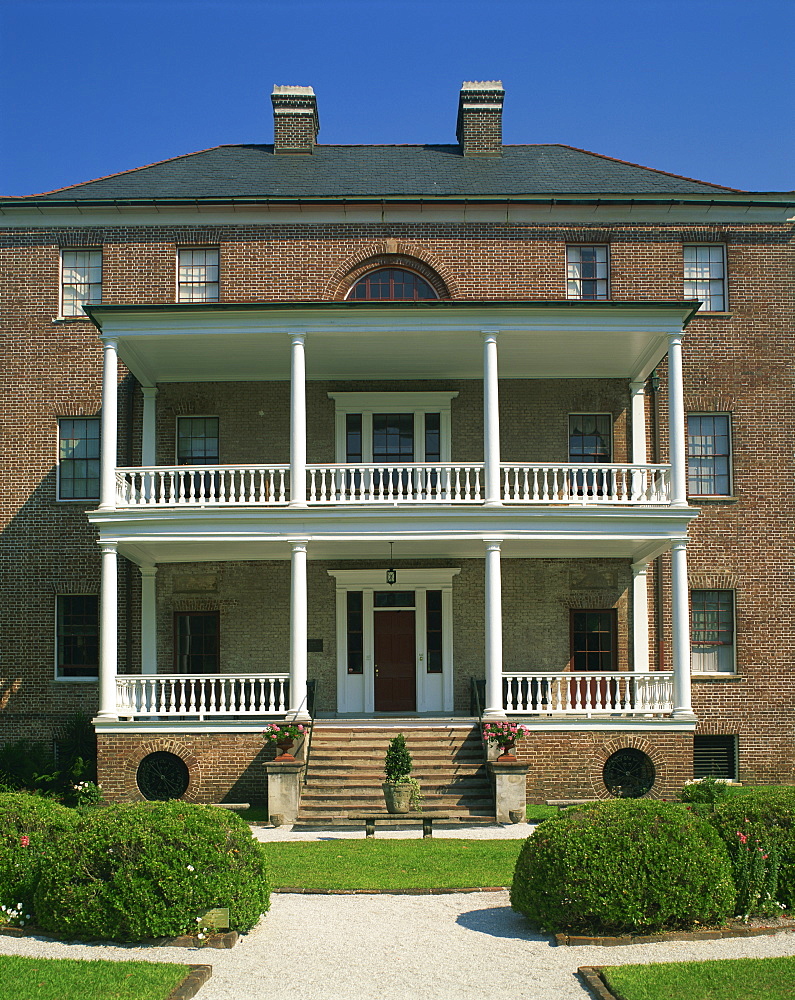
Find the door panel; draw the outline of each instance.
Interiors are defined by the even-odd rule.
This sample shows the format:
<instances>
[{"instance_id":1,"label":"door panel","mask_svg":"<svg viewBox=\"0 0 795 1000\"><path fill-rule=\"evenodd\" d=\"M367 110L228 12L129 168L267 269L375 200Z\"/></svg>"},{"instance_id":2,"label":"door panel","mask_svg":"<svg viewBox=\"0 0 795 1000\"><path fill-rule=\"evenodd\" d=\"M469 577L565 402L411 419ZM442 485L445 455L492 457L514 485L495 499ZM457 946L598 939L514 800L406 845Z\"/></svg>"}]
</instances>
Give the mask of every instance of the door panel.
<instances>
[{"instance_id":1,"label":"door panel","mask_svg":"<svg viewBox=\"0 0 795 1000\"><path fill-rule=\"evenodd\" d=\"M375 664L374 689L374 707L376 711L416 711L416 666L415 612L407 610L376 611L374 615L374 660Z\"/></svg>"}]
</instances>

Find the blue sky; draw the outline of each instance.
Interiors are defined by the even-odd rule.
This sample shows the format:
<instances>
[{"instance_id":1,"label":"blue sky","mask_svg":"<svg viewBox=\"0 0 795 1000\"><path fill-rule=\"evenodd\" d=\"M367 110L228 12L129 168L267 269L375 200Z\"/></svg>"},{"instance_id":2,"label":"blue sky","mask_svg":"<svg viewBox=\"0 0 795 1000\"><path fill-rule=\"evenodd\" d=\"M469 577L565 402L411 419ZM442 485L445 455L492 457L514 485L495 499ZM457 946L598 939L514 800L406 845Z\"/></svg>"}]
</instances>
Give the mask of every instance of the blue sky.
<instances>
[{"instance_id":1,"label":"blue sky","mask_svg":"<svg viewBox=\"0 0 795 1000\"><path fill-rule=\"evenodd\" d=\"M272 141L270 94L273 83L312 85L318 97L322 144L454 142L458 90L464 79L501 79L505 86L504 141L508 143L559 142L711 182L757 191L795 189L794 59L795 0L324 0L0 0L0 194L24 194L48 190L219 144Z\"/></svg>"}]
</instances>

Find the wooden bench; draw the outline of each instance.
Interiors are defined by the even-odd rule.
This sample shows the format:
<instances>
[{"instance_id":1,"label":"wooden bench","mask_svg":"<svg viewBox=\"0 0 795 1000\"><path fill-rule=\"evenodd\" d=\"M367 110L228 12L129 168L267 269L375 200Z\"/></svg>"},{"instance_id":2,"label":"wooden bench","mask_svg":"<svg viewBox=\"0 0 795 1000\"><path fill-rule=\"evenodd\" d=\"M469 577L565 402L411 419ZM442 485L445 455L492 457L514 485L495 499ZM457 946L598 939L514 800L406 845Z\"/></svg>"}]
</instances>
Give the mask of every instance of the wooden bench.
<instances>
[{"instance_id":1,"label":"wooden bench","mask_svg":"<svg viewBox=\"0 0 795 1000\"><path fill-rule=\"evenodd\" d=\"M424 814L420 813L410 814L393 814L380 812L378 813L349 813L347 818L353 820L364 821L366 838L371 838L375 836L375 822L382 821L393 824L415 824L421 821L424 839L432 837L432 825L434 820L444 820L449 818L450 814L446 813L440 813Z\"/></svg>"},{"instance_id":2,"label":"wooden bench","mask_svg":"<svg viewBox=\"0 0 795 1000\"><path fill-rule=\"evenodd\" d=\"M571 806L588 804L599 801L601 800L590 798L584 798L580 799L560 799L546 800L545 804L549 806L554 806L561 810Z\"/></svg>"}]
</instances>

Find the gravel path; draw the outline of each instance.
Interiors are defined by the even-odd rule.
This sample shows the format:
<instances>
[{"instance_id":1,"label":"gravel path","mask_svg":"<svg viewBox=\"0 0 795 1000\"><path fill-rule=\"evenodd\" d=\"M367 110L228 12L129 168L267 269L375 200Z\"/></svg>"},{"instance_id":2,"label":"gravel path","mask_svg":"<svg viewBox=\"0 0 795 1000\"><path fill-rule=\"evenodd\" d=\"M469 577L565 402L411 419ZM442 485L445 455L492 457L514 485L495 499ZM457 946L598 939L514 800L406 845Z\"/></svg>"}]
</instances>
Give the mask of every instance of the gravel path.
<instances>
[{"instance_id":1,"label":"gravel path","mask_svg":"<svg viewBox=\"0 0 795 1000\"><path fill-rule=\"evenodd\" d=\"M523 1000L582 1000L590 995L575 977L578 965L613 964L717 958L795 955L795 935L786 933L768 937L610 948L551 946L549 939L533 933L524 919L510 910L507 891L426 896L354 895L348 896L274 895L270 912L232 951L108 946L60 943L34 938L0 937L0 953L52 957L131 959L212 964L214 977L199 992L199 1000L292 1000L298 995L304 1000L396 1000L482 1000L484 992L523 996ZM288 839L282 831L262 830L261 839ZM351 831L313 832L311 839L332 838ZM484 836L484 827L470 828L470 836ZM493 835L518 828L490 828ZM463 830L444 832L460 836Z\"/></svg>"}]
</instances>

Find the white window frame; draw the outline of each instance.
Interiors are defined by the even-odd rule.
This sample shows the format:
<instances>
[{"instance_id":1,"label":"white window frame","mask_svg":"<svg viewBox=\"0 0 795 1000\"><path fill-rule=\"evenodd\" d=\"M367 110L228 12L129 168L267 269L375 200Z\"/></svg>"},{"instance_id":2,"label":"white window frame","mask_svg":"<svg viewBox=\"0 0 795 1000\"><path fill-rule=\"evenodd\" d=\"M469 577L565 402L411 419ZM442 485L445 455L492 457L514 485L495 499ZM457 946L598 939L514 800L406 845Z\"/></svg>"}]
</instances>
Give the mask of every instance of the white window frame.
<instances>
[{"instance_id":1,"label":"white window frame","mask_svg":"<svg viewBox=\"0 0 795 1000\"><path fill-rule=\"evenodd\" d=\"M202 302L220 302L220 248L213 246L179 246L176 251L176 301L181 303ZM181 282L180 275L182 264L181 257L183 253L196 253L194 252L214 253L216 257L215 264L217 271L217 281L208 283L206 276L203 282ZM204 285L205 295L199 298L182 298L181 291L183 285ZM213 284L217 286L217 293L213 298L206 294L208 284ZM206 260L203 267L207 267Z\"/></svg>"},{"instance_id":2,"label":"white window frame","mask_svg":"<svg viewBox=\"0 0 795 1000\"><path fill-rule=\"evenodd\" d=\"M97 438L99 442L100 453L95 460L99 463L97 477L99 481L101 474L101 418L97 416L84 416L61 416L57 420L56 467L56 497L59 503L80 503L84 505L100 498L100 483L98 482L96 494L86 497L62 497L61 492L61 460L62 421L70 420L93 421L99 426L99 434Z\"/></svg>"},{"instance_id":3,"label":"white window frame","mask_svg":"<svg viewBox=\"0 0 795 1000\"><path fill-rule=\"evenodd\" d=\"M690 654L691 662L691 676L711 676L715 677L736 675L737 671L736 651L737 647L737 639L736 590L723 587L695 587L690 589L690 610L691 644ZM695 667L695 648L698 644L693 637L694 633L692 625L693 607L692 598L693 592L714 592L727 593L731 595L732 633L732 640L730 649L731 657L731 663L730 668L722 670L706 670Z\"/></svg>"},{"instance_id":4,"label":"white window frame","mask_svg":"<svg viewBox=\"0 0 795 1000\"><path fill-rule=\"evenodd\" d=\"M686 451L688 496L708 499L732 497L734 489L733 470L733 456L732 413L725 411L687 411L686 416ZM691 457L689 444L690 432L689 422L691 417L721 417L726 418L728 426L728 487L726 493L698 493L691 488L690 477L690 461ZM712 457L720 457L716 455Z\"/></svg>"},{"instance_id":5,"label":"white window frame","mask_svg":"<svg viewBox=\"0 0 795 1000\"><path fill-rule=\"evenodd\" d=\"M59 683L89 683L98 684L100 667L98 662L98 676L82 675L69 676L60 674L59 651L59 608L62 600L74 597L98 597L98 594L80 593L58 593L55 598L53 629L54 643L53 663L54 679ZM101 642L101 599L98 598L97 635Z\"/></svg>"},{"instance_id":6,"label":"white window frame","mask_svg":"<svg viewBox=\"0 0 795 1000\"><path fill-rule=\"evenodd\" d=\"M611 276L611 260L609 244L599 243L567 243L565 248L566 262L566 295L568 300L592 302L609 300L611 296L610 280ZM570 264L583 262L573 262L569 260L569 251L587 249L604 249L605 253L605 279L574 278L570 276L569 271ZM605 295L594 298L571 294L569 284L572 280L581 282L585 280L605 280Z\"/></svg>"},{"instance_id":7,"label":"white window frame","mask_svg":"<svg viewBox=\"0 0 795 1000\"><path fill-rule=\"evenodd\" d=\"M726 244L706 243L684 243L682 247L683 279L683 293L686 298L694 298L701 299L702 303L698 311L704 313L720 313L727 312L729 308L728 301L728 277ZM713 279L710 265L710 275L706 278L687 277L687 262L685 258L685 252L689 249L700 249L703 248L720 250L722 275ZM710 308L711 302L711 294L704 298L698 293L690 294L687 289L687 282L699 283L708 282L721 280L723 304L720 309Z\"/></svg>"},{"instance_id":8,"label":"white window frame","mask_svg":"<svg viewBox=\"0 0 795 1000\"><path fill-rule=\"evenodd\" d=\"M414 429L415 463L425 462L425 445L424 418L426 413L440 413L440 462L451 462L451 404L459 392L332 392L327 395L335 402L335 446L337 463L345 465L347 456L346 441L346 417L350 414L362 414L362 465L372 464L372 419L374 413L414 413Z\"/></svg>"},{"instance_id":9,"label":"white window frame","mask_svg":"<svg viewBox=\"0 0 795 1000\"><path fill-rule=\"evenodd\" d=\"M415 651L417 712L430 711L453 712L454 699L452 586L454 577L460 573L460 567L420 569L401 569L398 565L396 582L392 589L386 582L385 569L346 570L342 569L326 571L336 582L337 684L337 711L373 713L375 697L374 672L374 615L380 612L373 607L375 591L401 590L415 592ZM347 594L350 590L363 592L363 674L348 674L347 627ZM442 590L442 672L428 674L426 668L427 655L426 594L430 590Z\"/></svg>"},{"instance_id":10,"label":"white window frame","mask_svg":"<svg viewBox=\"0 0 795 1000\"><path fill-rule=\"evenodd\" d=\"M606 411L592 411L578 410L567 413L566 438L566 462L573 464L583 464L582 458L577 462L572 458L570 449L571 437L572 418L583 416L604 417L608 417L610 438L609 443L609 456L606 463L611 465L614 461L614 416L612 412Z\"/></svg>"},{"instance_id":11,"label":"white window frame","mask_svg":"<svg viewBox=\"0 0 795 1000\"><path fill-rule=\"evenodd\" d=\"M59 262L59 295L58 318L63 319L79 319L88 320L87 316L82 310L82 304L98 304L102 302L104 258L102 247L61 247ZM89 297L81 301L81 307L77 312L65 313L64 289L65 285L65 255L70 253L94 253L99 255L100 282L92 284L98 287L98 295L92 299L90 292L91 285L89 282ZM89 268L93 266L89 260Z\"/></svg>"}]
</instances>

